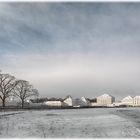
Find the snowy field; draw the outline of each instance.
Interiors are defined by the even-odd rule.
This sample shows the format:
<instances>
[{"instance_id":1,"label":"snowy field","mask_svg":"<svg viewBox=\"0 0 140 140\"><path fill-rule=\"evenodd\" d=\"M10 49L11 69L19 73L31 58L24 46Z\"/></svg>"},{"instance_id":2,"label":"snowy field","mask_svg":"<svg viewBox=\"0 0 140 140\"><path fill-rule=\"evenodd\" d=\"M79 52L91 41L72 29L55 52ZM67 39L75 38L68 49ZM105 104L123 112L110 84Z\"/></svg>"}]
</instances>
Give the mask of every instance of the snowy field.
<instances>
[{"instance_id":1,"label":"snowy field","mask_svg":"<svg viewBox=\"0 0 140 140\"><path fill-rule=\"evenodd\" d=\"M20 111L14 111L0 112L0 138L15 138L13 137L20 138L30 138L28 137L37 138L42 138L46 137L53 138L140 138L140 108L92 108L90 109L71 109L65 110L67 109L61 110L44 110Z\"/></svg>"}]
</instances>

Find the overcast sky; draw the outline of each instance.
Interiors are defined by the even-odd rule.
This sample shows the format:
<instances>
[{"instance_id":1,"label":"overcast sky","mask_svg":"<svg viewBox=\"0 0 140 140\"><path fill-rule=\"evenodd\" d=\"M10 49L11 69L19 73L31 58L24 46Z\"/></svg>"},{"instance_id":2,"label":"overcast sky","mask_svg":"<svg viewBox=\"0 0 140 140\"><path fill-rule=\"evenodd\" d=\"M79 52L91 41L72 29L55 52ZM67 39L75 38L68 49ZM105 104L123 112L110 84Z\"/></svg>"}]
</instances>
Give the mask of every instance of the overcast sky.
<instances>
[{"instance_id":1,"label":"overcast sky","mask_svg":"<svg viewBox=\"0 0 140 140\"><path fill-rule=\"evenodd\" d=\"M110 94L119 99L125 96L130 95L134 96L140 94L140 3L94 3L96 2L88 3L42 3L1 3L0 4L0 69L5 73L9 73L20 79L24 79L29 81L40 91L40 96L51 97L64 97L69 94L73 97L79 97L84 96L92 98L105 93Z\"/></svg>"}]
</instances>

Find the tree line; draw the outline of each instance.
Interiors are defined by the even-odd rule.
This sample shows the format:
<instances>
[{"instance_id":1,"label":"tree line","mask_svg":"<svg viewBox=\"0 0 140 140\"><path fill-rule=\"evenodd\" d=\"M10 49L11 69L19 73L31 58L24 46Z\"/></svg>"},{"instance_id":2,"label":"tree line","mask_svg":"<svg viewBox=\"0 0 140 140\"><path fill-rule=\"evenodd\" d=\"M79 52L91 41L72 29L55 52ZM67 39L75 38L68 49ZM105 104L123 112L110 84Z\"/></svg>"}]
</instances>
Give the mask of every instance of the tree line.
<instances>
[{"instance_id":1,"label":"tree line","mask_svg":"<svg viewBox=\"0 0 140 140\"><path fill-rule=\"evenodd\" d=\"M21 108L24 108L24 105L27 98L34 96L38 96L39 94L38 90L34 88L32 84L29 83L31 82L24 80L18 79L14 76L6 73L2 73L2 71L0 71L0 98L2 102L2 107L5 108L6 103L6 99L11 96L13 96L19 98L21 102Z\"/></svg>"}]
</instances>

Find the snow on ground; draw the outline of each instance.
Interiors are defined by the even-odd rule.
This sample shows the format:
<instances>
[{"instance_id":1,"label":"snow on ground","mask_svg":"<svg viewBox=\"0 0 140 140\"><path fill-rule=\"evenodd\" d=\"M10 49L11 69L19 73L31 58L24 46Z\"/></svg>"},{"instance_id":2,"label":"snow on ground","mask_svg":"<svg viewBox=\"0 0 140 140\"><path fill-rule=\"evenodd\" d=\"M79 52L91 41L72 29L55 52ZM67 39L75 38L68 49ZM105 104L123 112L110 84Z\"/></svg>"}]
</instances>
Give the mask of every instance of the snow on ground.
<instances>
[{"instance_id":1,"label":"snow on ground","mask_svg":"<svg viewBox=\"0 0 140 140\"><path fill-rule=\"evenodd\" d=\"M53 138L131 138L140 138L140 108L93 108L89 109L75 109L53 110L38 110L18 111L14 111L0 112L0 138L9 138L7 137L15 138L13 137L20 138L27 138L31 137L38 138L42 138L46 137Z\"/></svg>"}]
</instances>

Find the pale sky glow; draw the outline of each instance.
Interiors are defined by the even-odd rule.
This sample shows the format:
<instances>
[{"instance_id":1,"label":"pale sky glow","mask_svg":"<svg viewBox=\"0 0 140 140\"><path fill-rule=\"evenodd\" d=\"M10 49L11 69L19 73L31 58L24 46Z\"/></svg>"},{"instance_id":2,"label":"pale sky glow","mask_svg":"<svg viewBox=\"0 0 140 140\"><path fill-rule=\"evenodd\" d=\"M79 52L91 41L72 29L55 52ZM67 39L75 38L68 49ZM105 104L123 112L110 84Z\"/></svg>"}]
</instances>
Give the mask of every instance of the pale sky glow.
<instances>
[{"instance_id":1,"label":"pale sky glow","mask_svg":"<svg viewBox=\"0 0 140 140\"><path fill-rule=\"evenodd\" d=\"M134 96L135 95L140 94L140 54L140 21L139 17L140 13L140 3L94 3L96 2L88 3L32 3L23 3L0 3L0 64L3 72L7 72L14 75L18 78L25 79L31 82L40 92L40 96L53 97L53 96L60 97L64 97L69 94L75 97L87 96L92 98L105 93L113 95L119 99L125 96L130 95Z\"/></svg>"}]
</instances>

